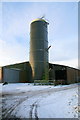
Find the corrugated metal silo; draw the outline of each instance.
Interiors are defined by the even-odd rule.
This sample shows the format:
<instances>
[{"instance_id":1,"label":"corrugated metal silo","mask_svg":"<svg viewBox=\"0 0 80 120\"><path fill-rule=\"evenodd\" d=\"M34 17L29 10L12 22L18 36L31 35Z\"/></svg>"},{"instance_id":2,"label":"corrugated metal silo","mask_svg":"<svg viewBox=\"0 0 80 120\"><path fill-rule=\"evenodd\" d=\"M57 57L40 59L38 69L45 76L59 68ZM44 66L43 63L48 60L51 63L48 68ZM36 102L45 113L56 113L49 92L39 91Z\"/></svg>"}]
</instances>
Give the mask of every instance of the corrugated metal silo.
<instances>
[{"instance_id":1,"label":"corrugated metal silo","mask_svg":"<svg viewBox=\"0 0 80 120\"><path fill-rule=\"evenodd\" d=\"M45 79L47 80L49 75L48 74L48 34L47 27L49 23L47 22L43 19L37 19L33 21L32 20L30 27L30 62L32 69L33 75L33 79L36 80L41 80Z\"/></svg>"}]
</instances>

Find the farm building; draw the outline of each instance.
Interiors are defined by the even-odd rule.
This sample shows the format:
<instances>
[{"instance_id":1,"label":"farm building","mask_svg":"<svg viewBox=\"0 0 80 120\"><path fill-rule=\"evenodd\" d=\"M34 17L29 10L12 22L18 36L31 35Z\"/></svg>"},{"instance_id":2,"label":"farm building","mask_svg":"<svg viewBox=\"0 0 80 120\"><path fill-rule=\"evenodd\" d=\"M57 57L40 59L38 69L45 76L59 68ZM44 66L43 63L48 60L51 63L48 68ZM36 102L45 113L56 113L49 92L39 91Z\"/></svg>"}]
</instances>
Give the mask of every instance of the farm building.
<instances>
[{"instance_id":1,"label":"farm building","mask_svg":"<svg viewBox=\"0 0 80 120\"><path fill-rule=\"evenodd\" d=\"M29 62L22 62L24 63L19 63L11 65L8 65L0 68L0 82L17 83L31 83L36 81L34 79L33 81L32 74L32 70ZM77 82L80 82L80 70L78 69L77 69L70 67L62 65L54 64L49 63L49 71L48 69L49 73L49 78L48 82L51 83L55 82L55 84L69 84Z\"/></svg>"},{"instance_id":2,"label":"farm building","mask_svg":"<svg viewBox=\"0 0 80 120\"><path fill-rule=\"evenodd\" d=\"M45 20L43 18L39 18L32 21L30 25L30 47L29 62L18 63L16 64L4 66L0 68L0 82L17 83L28 83L37 81L37 82L52 83L54 82L56 84L69 84L77 82L79 82L80 78L80 70L66 66L62 65L55 64L49 63L49 48L52 46L48 46L48 27L49 23Z\"/></svg>"}]
</instances>

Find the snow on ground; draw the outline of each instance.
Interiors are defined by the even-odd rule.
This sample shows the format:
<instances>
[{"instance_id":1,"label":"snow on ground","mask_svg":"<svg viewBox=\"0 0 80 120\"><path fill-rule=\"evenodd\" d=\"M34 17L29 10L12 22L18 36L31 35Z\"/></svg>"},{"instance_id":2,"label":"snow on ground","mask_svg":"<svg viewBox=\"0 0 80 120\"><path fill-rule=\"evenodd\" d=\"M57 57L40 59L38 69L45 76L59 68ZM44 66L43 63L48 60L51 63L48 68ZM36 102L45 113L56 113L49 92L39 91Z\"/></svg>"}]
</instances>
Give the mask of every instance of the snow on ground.
<instances>
[{"instance_id":1,"label":"snow on ground","mask_svg":"<svg viewBox=\"0 0 80 120\"><path fill-rule=\"evenodd\" d=\"M3 118L37 118L35 119L42 118L78 118L78 86L77 84L67 85L52 86L48 85L50 86L43 85L45 86L38 85L40 86L34 86L33 84L29 84L25 83L25 84L18 83L16 84L12 84L4 85L2 88L2 92L3 96L2 100L3 110L2 116L3 114Z\"/></svg>"}]
</instances>

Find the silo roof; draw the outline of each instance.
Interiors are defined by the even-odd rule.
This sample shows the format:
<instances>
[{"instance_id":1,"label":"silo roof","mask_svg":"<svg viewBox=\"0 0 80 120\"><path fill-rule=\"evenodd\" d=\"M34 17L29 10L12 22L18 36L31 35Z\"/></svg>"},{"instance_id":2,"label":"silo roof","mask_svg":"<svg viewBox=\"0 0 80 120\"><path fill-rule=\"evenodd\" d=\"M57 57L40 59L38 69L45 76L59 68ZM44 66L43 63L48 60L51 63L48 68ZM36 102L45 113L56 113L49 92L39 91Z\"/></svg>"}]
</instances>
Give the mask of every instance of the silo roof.
<instances>
[{"instance_id":1,"label":"silo roof","mask_svg":"<svg viewBox=\"0 0 80 120\"><path fill-rule=\"evenodd\" d=\"M39 18L37 19L35 19L30 23L38 21L42 21L46 22L46 20Z\"/></svg>"}]
</instances>

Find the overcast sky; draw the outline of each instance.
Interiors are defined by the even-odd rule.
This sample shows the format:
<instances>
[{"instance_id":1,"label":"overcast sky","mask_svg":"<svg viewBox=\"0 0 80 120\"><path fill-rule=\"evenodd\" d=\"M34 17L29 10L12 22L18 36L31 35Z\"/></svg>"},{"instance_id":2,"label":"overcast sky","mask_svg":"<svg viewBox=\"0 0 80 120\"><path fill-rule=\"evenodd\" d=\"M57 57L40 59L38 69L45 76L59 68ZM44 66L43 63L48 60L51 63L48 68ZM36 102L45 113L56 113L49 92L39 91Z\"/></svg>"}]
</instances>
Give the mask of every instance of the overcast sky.
<instances>
[{"instance_id":1,"label":"overcast sky","mask_svg":"<svg viewBox=\"0 0 80 120\"><path fill-rule=\"evenodd\" d=\"M63 64L68 65L73 67L77 67L78 61L78 3L76 2L29 2L4 2L2 6L2 36L0 38L0 66L10 64L26 61L29 61L29 57L30 39L30 24L32 20L40 17L44 15L46 20L48 20L49 24L48 29L48 37L49 45L51 45L52 46L49 51L49 62L52 63ZM1 27L1 23L0 21L0 25Z\"/></svg>"}]
</instances>

